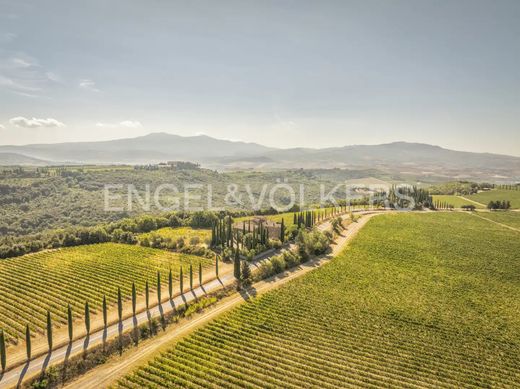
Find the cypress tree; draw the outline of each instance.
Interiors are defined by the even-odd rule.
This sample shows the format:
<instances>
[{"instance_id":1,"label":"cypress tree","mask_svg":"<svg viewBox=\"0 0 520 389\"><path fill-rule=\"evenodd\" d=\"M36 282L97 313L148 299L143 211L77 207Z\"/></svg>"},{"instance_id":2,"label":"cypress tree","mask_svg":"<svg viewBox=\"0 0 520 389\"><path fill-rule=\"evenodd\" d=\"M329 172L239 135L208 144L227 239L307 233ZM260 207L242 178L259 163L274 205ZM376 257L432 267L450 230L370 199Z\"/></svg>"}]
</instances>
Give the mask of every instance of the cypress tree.
<instances>
[{"instance_id":1,"label":"cypress tree","mask_svg":"<svg viewBox=\"0 0 520 389\"><path fill-rule=\"evenodd\" d=\"M31 358L31 334L29 325L27 323L26 328L25 338L26 342L26 350L27 360L30 360Z\"/></svg>"},{"instance_id":2,"label":"cypress tree","mask_svg":"<svg viewBox=\"0 0 520 389\"><path fill-rule=\"evenodd\" d=\"M228 216L228 246L232 246L232 221L230 216Z\"/></svg>"},{"instance_id":3,"label":"cypress tree","mask_svg":"<svg viewBox=\"0 0 520 389\"><path fill-rule=\"evenodd\" d=\"M103 317L104 328L108 327L107 326L107 304L106 297L107 296L103 295L102 309Z\"/></svg>"},{"instance_id":4,"label":"cypress tree","mask_svg":"<svg viewBox=\"0 0 520 389\"><path fill-rule=\"evenodd\" d=\"M293 213L293 225L296 225L297 223L297 218L296 213L297 212Z\"/></svg>"},{"instance_id":5,"label":"cypress tree","mask_svg":"<svg viewBox=\"0 0 520 389\"><path fill-rule=\"evenodd\" d=\"M145 286L145 296L146 308L148 311L149 305L149 284L147 279Z\"/></svg>"},{"instance_id":6,"label":"cypress tree","mask_svg":"<svg viewBox=\"0 0 520 389\"><path fill-rule=\"evenodd\" d=\"M73 315L71 307L69 303L67 311L67 315L68 329L69 341L72 341L73 337Z\"/></svg>"},{"instance_id":7,"label":"cypress tree","mask_svg":"<svg viewBox=\"0 0 520 389\"><path fill-rule=\"evenodd\" d=\"M173 278L172 271L170 268L169 272L168 283L169 295L170 301L173 297Z\"/></svg>"},{"instance_id":8,"label":"cypress tree","mask_svg":"<svg viewBox=\"0 0 520 389\"><path fill-rule=\"evenodd\" d=\"M46 330L47 334L47 338L49 350L50 351L52 350L53 342L52 322L51 314L49 310L47 312L47 328Z\"/></svg>"},{"instance_id":9,"label":"cypress tree","mask_svg":"<svg viewBox=\"0 0 520 389\"><path fill-rule=\"evenodd\" d=\"M281 221L280 234L280 240L283 244L285 240L285 228L284 219L283 217Z\"/></svg>"},{"instance_id":10,"label":"cypress tree","mask_svg":"<svg viewBox=\"0 0 520 389\"><path fill-rule=\"evenodd\" d=\"M219 264L218 255L215 255L215 270L216 276L218 279L219 275Z\"/></svg>"},{"instance_id":11,"label":"cypress tree","mask_svg":"<svg viewBox=\"0 0 520 389\"><path fill-rule=\"evenodd\" d=\"M157 297L158 303L160 306L162 298L161 293L161 282L160 271L158 271L157 274Z\"/></svg>"},{"instance_id":12,"label":"cypress tree","mask_svg":"<svg viewBox=\"0 0 520 389\"><path fill-rule=\"evenodd\" d=\"M5 338L4 331L0 329L0 368L1 368L0 372L4 372L6 368L6 351Z\"/></svg>"},{"instance_id":13,"label":"cypress tree","mask_svg":"<svg viewBox=\"0 0 520 389\"><path fill-rule=\"evenodd\" d=\"M136 314L136 304L137 296L135 282L133 282L132 285L132 308L133 316L137 315Z\"/></svg>"},{"instance_id":14,"label":"cypress tree","mask_svg":"<svg viewBox=\"0 0 520 389\"><path fill-rule=\"evenodd\" d=\"M240 264L240 258L238 250L235 251L234 262L234 276L238 281L240 278L241 273Z\"/></svg>"},{"instance_id":15,"label":"cypress tree","mask_svg":"<svg viewBox=\"0 0 520 389\"><path fill-rule=\"evenodd\" d=\"M85 326L87 334L88 336L90 333L90 312L89 305L88 301L86 301L85 306Z\"/></svg>"},{"instance_id":16,"label":"cypress tree","mask_svg":"<svg viewBox=\"0 0 520 389\"><path fill-rule=\"evenodd\" d=\"M117 296L118 314L118 318L120 323L122 320L122 315L123 311L122 300L121 290L120 287L118 287Z\"/></svg>"},{"instance_id":17,"label":"cypress tree","mask_svg":"<svg viewBox=\"0 0 520 389\"><path fill-rule=\"evenodd\" d=\"M181 266L180 271L180 293L183 294L183 270Z\"/></svg>"},{"instance_id":18,"label":"cypress tree","mask_svg":"<svg viewBox=\"0 0 520 389\"><path fill-rule=\"evenodd\" d=\"M190 286L190 290L193 290L193 269L192 264L190 264L189 271L189 278Z\"/></svg>"},{"instance_id":19,"label":"cypress tree","mask_svg":"<svg viewBox=\"0 0 520 389\"><path fill-rule=\"evenodd\" d=\"M199 263L199 286L203 285L202 284L202 263Z\"/></svg>"}]
</instances>

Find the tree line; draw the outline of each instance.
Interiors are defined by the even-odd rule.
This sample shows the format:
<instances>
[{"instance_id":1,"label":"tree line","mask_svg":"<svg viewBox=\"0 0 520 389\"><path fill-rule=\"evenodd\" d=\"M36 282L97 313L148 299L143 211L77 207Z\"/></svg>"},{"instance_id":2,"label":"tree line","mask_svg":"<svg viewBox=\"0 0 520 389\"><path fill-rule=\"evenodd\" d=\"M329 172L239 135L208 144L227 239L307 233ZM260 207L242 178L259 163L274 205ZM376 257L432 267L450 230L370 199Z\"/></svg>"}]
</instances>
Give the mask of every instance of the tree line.
<instances>
[{"instance_id":1,"label":"tree line","mask_svg":"<svg viewBox=\"0 0 520 389\"><path fill-rule=\"evenodd\" d=\"M326 251L333 236L311 228L317 220L339 215L347 209L337 208L326 212L308 211L295 214L297 232L294 238L298 248L295 254L287 253L275 257L264 266L261 275L266 276L274 270L282 271L292 265L288 258L293 256L298 263L313 255L317 255ZM219 242L222 247L226 246L232 251L233 265L233 274L237 282L237 288L247 286L253 281L252 272L248 261L242 261L240 253L240 240L235 241L237 236L232 231L231 216L219 217L212 227L214 243ZM5 372L7 361L6 339L4 331L0 328L0 364L1 372ZM50 353L53 348L53 320L51 312L47 310L47 315L45 333L47 337L48 349ZM74 340L74 313L69 303L67 307L67 325L69 344ZM87 336L91 334L91 305L87 300L84 306L83 317L84 325ZM26 323L25 338L27 361L31 360L32 352L32 335L30 326ZM117 292L117 313L118 323L121 324L123 319L123 295L119 286ZM103 329L108 328L108 307L106 295L103 295L101 306L103 321ZM158 270L156 280L156 297L158 305L162 303L162 283L161 274ZM131 294L132 314L135 318L137 312L137 289L135 283L132 283ZM171 268L168 274L168 290L170 302L174 298L173 273ZM146 280L144 291L146 311L150 308L150 284ZM195 286L193 265L189 264L188 273L189 289L193 290ZM179 292L181 296L184 292L184 273L182 265L179 270ZM202 263L198 264L198 286L203 285L203 274ZM215 255L215 276L219 278L219 256ZM259 229L258 235L259 239L270 240L266 234L262 235ZM283 218L280 225L285 225Z\"/></svg>"},{"instance_id":2,"label":"tree line","mask_svg":"<svg viewBox=\"0 0 520 389\"><path fill-rule=\"evenodd\" d=\"M0 372L4 373L7 365L7 352L6 337L3 329L0 329ZM48 309L46 317L46 324L44 332L46 334L49 353L53 348L54 339L53 332L54 326L51 312ZM88 336L92 333L91 322L91 314L92 308L90 302L86 301L84 307L83 314L83 318L86 335ZM70 344L74 339L74 313L70 303L67 307L67 325L68 339ZM32 333L30 325L26 323L25 332L25 340L27 361L31 360L32 352ZM123 320L123 299L121 288L117 288L117 315L118 323L121 324ZM103 322L103 330L106 330L108 326L108 307L106 295L103 295L101 307ZM162 295L162 287L161 274L158 270L156 280L156 292L157 306L163 302ZM137 299L138 295L135 283L132 283L131 294L132 316L135 317L137 313ZM172 301L174 297L173 273L171 269L168 274L168 285L169 301ZM144 291L146 311L150 309L150 289L149 282L146 280ZM190 264L187 278L189 282L189 287L191 291L195 288L194 273L193 265ZM184 295L184 281L183 268L180 266L179 275L179 294ZM202 263L198 264L198 282L199 288L203 283L203 272ZM218 279L218 257L216 257L215 266L215 274ZM243 277L241 272L238 278Z\"/></svg>"},{"instance_id":3,"label":"tree line","mask_svg":"<svg viewBox=\"0 0 520 389\"><path fill-rule=\"evenodd\" d=\"M511 204L509 200L505 200L499 201L501 200L498 200L494 201L490 201L487 206L488 209L491 210L507 210L511 208Z\"/></svg>"}]
</instances>

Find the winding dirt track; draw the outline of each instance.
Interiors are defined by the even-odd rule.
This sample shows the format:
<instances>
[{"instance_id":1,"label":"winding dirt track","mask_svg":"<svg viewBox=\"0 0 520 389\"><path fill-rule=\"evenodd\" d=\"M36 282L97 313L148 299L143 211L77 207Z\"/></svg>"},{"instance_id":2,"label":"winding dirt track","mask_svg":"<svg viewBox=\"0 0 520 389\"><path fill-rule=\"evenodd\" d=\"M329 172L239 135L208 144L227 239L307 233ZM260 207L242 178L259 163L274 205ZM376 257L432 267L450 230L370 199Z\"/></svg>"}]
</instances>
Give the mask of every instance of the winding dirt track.
<instances>
[{"instance_id":1,"label":"winding dirt track","mask_svg":"<svg viewBox=\"0 0 520 389\"><path fill-rule=\"evenodd\" d=\"M475 216L482 219L486 220L490 222L501 226L517 232L520 232L520 229L516 228L500 222L494 221L496 220L489 219L476 213L473 213L472 211L471 215Z\"/></svg>"},{"instance_id":2,"label":"winding dirt track","mask_svg":"<svg viewBox=\"0 0 520 389\"><path fill-rule=\"evenodd\" d=\"M251 295L237 293L221 301L201 314L192 319L184 319L176 325L169 327L160 335L140 344L137 348L130 349L120 357L114 358L109 362L89 372L68 384L66 388L96 389L108 387L121 377L152 358L157 354L170 347L177 341L188 334L224 312L228 311L247 300ZM288 271L281 276L277 276L254 284L252 290L254 296L258 296L276 288L317 268L326 263L344 249L347 244L368 221L372 217L382 213L366 212L356 223L352 223L333 244L331 253L317 258ZM320 226L320 230L330 228L330 223L326 222Z\"/></svg>"}]
</instances>

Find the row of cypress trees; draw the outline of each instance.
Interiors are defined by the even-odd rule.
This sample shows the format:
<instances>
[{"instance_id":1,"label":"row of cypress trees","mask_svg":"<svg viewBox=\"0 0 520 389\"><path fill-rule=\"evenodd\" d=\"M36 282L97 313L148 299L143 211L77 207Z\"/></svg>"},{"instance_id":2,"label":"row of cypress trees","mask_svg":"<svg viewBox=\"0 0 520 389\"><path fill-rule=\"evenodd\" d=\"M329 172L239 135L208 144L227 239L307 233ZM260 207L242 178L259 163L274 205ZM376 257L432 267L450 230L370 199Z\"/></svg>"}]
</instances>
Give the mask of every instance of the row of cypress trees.
<instances>
[{"instance_id":1,"label":"row of cypress trees","mask_svg":"<svg viewBox=\"0 0 520 389\"><path fill-rule=\"evenodd\" d=\"M212 247L227 247L233 249L241 244L244 245L244 236L249 233L252 234L252 240L247 243L248 249L252 249L259 243L264 245L268 242L269 236L269 230L261 222L257 227L251 226L251 219L242 222L241 235L239 229L233 227L232 219L229 215L215 222L212 227L211 244ZM309 228L321 220L339 215L347 210L347 205L330 208L325 208L322 210L311 210L293 213L293 224L298 226L298 228L304 227ZM285 221L282 217L279 238L283 244L285 240L285 232L286 230Z\"/></svg>"},{"instance_id":2,"label":"row of cypress trees","mask_svg":"<svg viewBox=\"0 0 520 389\"><path fill-rule=\"evenodd\" d=\"M0 372L5 372L7 360L6 339L4 331L0 328ZM46 333L49 352L53 349L53 329L51 312L48 309L46 319ZM69 342L73 341L74 334L73 321L73 312L70 303L67 308L67 316L68 334ZM32 350L31 337L31 330L29 324L26 324L25 333L26 352L27 360L31 359ZM90 304L87 300L84 307L84 320L87 337L91 332ZM121 289L122 288L118 287L117 294L117 302L118 322L121 323L123 319L123 301ZM102 311L104 330L108 325L108 309L106 295L103 295L102 306ZM137 299L137 291L135 283L132 283L132 312L134 317L136 315ZM168 289L170 301L173 298L173 274L171 268L168 275ZM157 301L159 305L162 301L161 290L161 275L159 271L157 273ZM149 310L149 284L146 280L145 287L145 299L146 309ZM189 277L190 289L193 289L194 284L193 279L193 267L191 263L189 266ZM180 293L183 294L184 285L183 284L183 270L181 266L180 271ZM202 263L199 263L198 276L199 285L202 285ZM218 267L219 263L218 258L216 256L215 269L216 276L218 277Z\"/></svg>"},{"instance_id":3,"label":"row of cypress trees","mask_svg":"<svg viewBox=\"0 0 520 389\"><path fill-rule=\"evenodd\" d=\"M437 209L453 209L454 207L453 205L445 201L434 200L434 208Z\"/></svg>"}]
</instances>

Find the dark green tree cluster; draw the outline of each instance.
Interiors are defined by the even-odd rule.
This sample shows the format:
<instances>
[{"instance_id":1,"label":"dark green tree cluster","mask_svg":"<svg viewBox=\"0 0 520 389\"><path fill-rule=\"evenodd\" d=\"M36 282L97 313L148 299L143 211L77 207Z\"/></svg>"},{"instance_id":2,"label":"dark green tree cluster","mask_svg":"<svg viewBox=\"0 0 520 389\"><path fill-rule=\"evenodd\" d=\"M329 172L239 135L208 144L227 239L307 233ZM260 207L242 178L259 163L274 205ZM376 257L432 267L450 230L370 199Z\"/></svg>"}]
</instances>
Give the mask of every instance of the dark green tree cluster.
<instances>
[{"instance_id":1,"label":"dark green tree cluster","mask_svg":"<svg viewBox=\"0 0 520 389\"><path fill-rule=\"evenodd\" d=\"M410 187L397 187L393 184L388 194L388 203L391 208L409 208L413 206L414 209L433 208L435 207L433 199L428 190L416 186Z\"/></svg>"},{"instance_id":2,"label":"dark green tree cluster","mask_svg":"<svg viewBox=\"0 0 520 389\"><path fill-rule=\"evenodd\" d=\"M111 242L133 244L137 243L137 235L143 233L150 232L165 227L171 227L188 226L194 228L213 228L219 220L230 219L234 216L243 216L251 213L239 211L225 213L229 215L219 219L219 215L211 211L199 211L195 212L172 212L157 216L147 215L124 219L113 223L90 227L78 227L23 236L4 236L0 238L0 258L10 258L45 249ZM219 236L224 241L228 241L229 236Z\"/></svg>"},{"instance_id":3,"label":"dark green tree cluster","mask_svg":"<svg viewBox=\"0 0 520 389\"><path fill-rule=\"evenodd\" d=\"M220 218L212 224L211 247L233 247L233 221L231 217L227 216L228 217Z\"/></svg>"},{"instance_id":4,"label":"dark green tree cluster","mask_svg":"<svg viewBox=\"0 0 520 389\"><path fill-rule=\"evenodd\" d=\"M507 210L511 208L511 205L509 200L501 200L503 201L498 200L496 201L490 201L487 206L488 209L493 210Z\"/></svg>"},{"instance_id":5,"label":"dark green tree cluster","mask_svg":"<svg viewBox=\"0 0 520 389\"><path fill-rule=\"evenodd\" d=\"M293 217L293 224L296 224L298 228L303 228L301 227L310 228L315 224L316 220L316 212L312 211L303 211L305 212L295 213Z\"/></svg>"}]
</instances>

